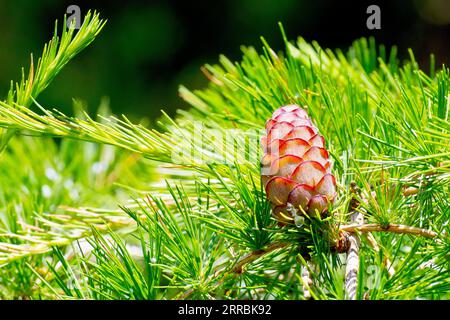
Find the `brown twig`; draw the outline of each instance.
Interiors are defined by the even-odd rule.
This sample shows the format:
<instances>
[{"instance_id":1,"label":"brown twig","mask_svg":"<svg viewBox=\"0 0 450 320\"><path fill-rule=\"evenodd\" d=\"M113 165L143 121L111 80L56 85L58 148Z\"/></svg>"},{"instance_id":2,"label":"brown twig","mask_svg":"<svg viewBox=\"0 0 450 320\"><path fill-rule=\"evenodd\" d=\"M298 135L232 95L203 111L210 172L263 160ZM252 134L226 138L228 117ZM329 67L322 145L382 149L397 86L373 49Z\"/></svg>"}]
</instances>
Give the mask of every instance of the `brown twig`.
<instances>
[{"instance_id":1,"label":"brown twig","mask_svg":"<svg viewBox=\"0 0 450 320\"><path fill-rule=\"evenodd\" d=\"M363 233L372 232L389 232L401 234L410 234L417 235L429 238L433 238L437 236L437 233L431 230L428 230L415 227L398 224L390 224L386 226L382 226L381 224L354 224L340 226L340 230L343 231L352 233L359 232Z\"/></svg>"},{"instance_id":2,"label":"brown twig","mask_svg":"<svg viewBox=\"0 0 450 320\"><path fill-rule=\"evenodd\" d=\"M177 299L180 300L184 300L188 298L194 291L194 290L195 289L191 288L189 289L184 292L179 296L178 297Z\"/></svg>"},{"instance_id":3,"label":"brown twig","mask_svg":"<svg viewBox=\"0 0 450 320\"><path fill-rule=\"evenodd\" d=\"M244 273L244 268L247 264L251 263L261 257L278 249L284 248L284 247L288 246L288 243L280 242L274 242L266 247L266 248L250 252L239 259L237 261L232 268L226 271L222 272L222 276L221 279L215 286L216 289L224 283L226 278L231 275L238 275ZM187 299L195 290L194 288L190 288L179 296L178 297L179 300Z\"/></svg>"},{"instance_id":4,"label":"brown twig","mask_svg":"<svg viewBox=\"0 0 450 320\"><path fill-rule=\"evenodd\" d=\"M283 248L287 246L287 243L278 242L274 242L268 246L264 249L258 250L251 252L243 257L237 261L233 268L229 270L226 274L235 273L240 275L243 271L244 266L256 260L262 256L267 254L278 249Z\"/></svg>"}]
</instances>

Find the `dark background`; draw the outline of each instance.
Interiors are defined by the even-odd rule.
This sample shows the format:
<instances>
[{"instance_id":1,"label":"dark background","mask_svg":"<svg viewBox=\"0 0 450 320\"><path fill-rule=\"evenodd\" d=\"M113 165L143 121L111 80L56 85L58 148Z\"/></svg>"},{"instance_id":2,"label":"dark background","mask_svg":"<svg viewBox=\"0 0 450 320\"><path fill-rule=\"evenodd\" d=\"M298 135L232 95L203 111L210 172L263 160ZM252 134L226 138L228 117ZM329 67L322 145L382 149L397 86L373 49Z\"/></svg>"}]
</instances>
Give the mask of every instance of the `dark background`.
<instances>
[{"instance_id":1,"label":"dark background","mask_svg":"<svg viewBox=\"0 0 450 320\"><path fill-rule=\"evenodd\" d=\"M207 83L199 69L205 63L215 63L222 52L235 62L241 58L240 45L252 45L261 48L260 36L264 37L275 50L283 49L282 41L277 22L282 21L289 38L293 40L298 36L317 41L324 47L347 48L353 40L363 36L374 36L378 43L398 46L400 58L407 58L407 48L412 48L422 68L427 70L430 53L435 53L437 64L450 63L450 0L392 1L270 0L237 0L201 2L193 1L59 1L55 0L27 1L0 0L0 98L5 97L11 79L20 80L20 67L29 65L29 53L40 56L43 45L52 35L55 19L61 19L69 5L75 4L80 7L83 15L90 9L97 9L108 22L98 39L68 65L38 100L47 108L54 107L69 113L72 109L71 97L80 98L86 102L91 112L95 111L102 96L110 97L112 111L116 113L125 113L135 119L144 115L152 119L160 115L160 108L173 113L175 109L187 107L177 96L177 85L183 84L190 88L202 88ZM372 3L381 7L381 30L367 30L366 25L366 7Z\"/></svg>"}]
</instances>

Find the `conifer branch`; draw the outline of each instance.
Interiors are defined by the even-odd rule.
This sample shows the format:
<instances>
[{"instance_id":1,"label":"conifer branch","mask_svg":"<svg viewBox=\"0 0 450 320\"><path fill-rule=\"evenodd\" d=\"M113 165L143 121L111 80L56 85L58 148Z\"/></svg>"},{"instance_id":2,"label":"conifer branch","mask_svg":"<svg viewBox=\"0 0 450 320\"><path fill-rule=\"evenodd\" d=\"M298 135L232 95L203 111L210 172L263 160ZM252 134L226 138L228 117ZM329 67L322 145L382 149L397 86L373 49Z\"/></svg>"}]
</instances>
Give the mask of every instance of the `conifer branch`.
<instances>
[{"instance_id":1,"label":"conifer branch","mask_svg":"<svg viewBox=\"0 0 450 320\"><path fill-rule=\"evenodd\" d=\"M227 276L231 274L235 274L238 275L244 272L244 269L246 265L251 263L265 255L270 253L278 249L284 248L289 244L282 242L274 242L263 249L257 250L249 253L240 258L236 263L230 270L225 272L224 276Z\"/></svg>"},{"instance_id":2,"label":"conifer branch","mask_svg":"<svg viewBox=\"0 0 450 320\"><path fill-rule=\"evenodd\" d=\"M245 266L266 255L278 249L284 248L288 246L288 243L282 242L274 242L263 249L253 251L245 255L238 259L235 263L230 269L216 273L214 277L219 277L221 280L214 285L215 291L222 286L229 277L234 277L238 276L244 272ZM187 290L177 297L181 300L186 299L196 291L192 288Z\"/></svg>"},{"instance_id":3,"label":"conifer branch","mask_svg":"<svg viewBox=\"0 0 450 320\"><path fill-rule=\"evenodd\" d=\"M301 269L301 273L302 285L303 296L305 299L306 300L310 300L312 297L310 289L310 287L312 284L311 273L310 275L309 266L307 265L302 265ZM306 262L307 264L309 263L307 262Z\"/></svg>"},{"instance_id":4,"label":"conifer branch","mask_svg":"<svg viewBox=\"0 0 450 320\"><path fill-rule=\"evenodd\" d=\"M351 300L356 300L356 295L358 283L359 259L360 238L358 234L354 233L344 237L347 241L346 247L348 248L347 253L345 273L345 298ZM350 185L350 193L352 196L349 206L350 220L358 225L364 224L364 217L362 212L358 211L358 207L361 206L357 196L361 193L356 183L353 181Z\"/></svg>"},{"instance_id":5,"label":"conifer branch","mask_svg":"<svg viewBox=\"0 0 450 320\"><path fill-rule=\"evenodd\" d=\"M352 233L359 232L365 233L372 232L390 232L400 234L408 234L422 236L428 238L433 238L437 236L437 233L431 230L424 229L415 227L398 224L390 224L386 226L383 226L379 224L374 223L370 224L354 224L344 225L340 226L340 230L343 231Z\"/></svg>"},{"instance_id":6,"label":"conifer branch","mask_svg":"<svg viewBox=\"0 0 450 320\"><path fill-rule=\"evenodd\" d=\"M134 221L122 211L105 210L81 208L60 208L65 210L64 214L44 214L40 217L36 217L41 224L40 228L21 223L23 229L21 234L13 233L0 233L0 239L10 239L23 241L22 243L14 244L0 241L0 267L27 257L40 255L51 252L54 247L64 247L78 240L92 236L92 228L104 233L125 228L133 227ZM52 228L58 232L52 231Z\"/></svg>"},{"instance_id":7,"label":"conifer branch","mask_svg":"<svg viewBox=\"0 0 450 320\"><path fill-rule=\"evenodd\" d=\"M192 92L181 86L179 95L193 107L180 111L175 119L165 116L160 124L161 130L150 129L123 116L94 120L86 114L70 117L39 105L36 97L75 53L93 40L104 23L96 18L85 29L60 42L52 40L39 65L31 66L29 76L11 90L6 101L0 102L0 127L4 129L0 149L14 136L9 145L11 150L0 157L2 176L0 183L1 213L0 232L0 278L17 280L17 286L0 284L0 298L24 296L22 288L30 292L28 297L127 299L188 298L197 293L200 298L215 298L231 283L238 284L239 290L225 291L230 298L252 298L255 291L267 278L266 265L277 275L292 269L295 251L283 252L287 259L281 263L276 259L277 251L289 244L273 242L272 232L296 239L294 243L304 243L314 252L314 272L307 266L293 277L275 278L265 292L267 297L285 299L309 294L318 299L340 298L342 273L341 265L322 231L272 226L264 191L259 186L259 159L245 158L244 153L258 154L259 145L236 144L238 152L232 163L220 161L231 153L212 139L232 128L244 130L232 136L256 141L269 115L283 104L307 105L308 114L323 134L334 163L333 174L340 185L346 185L349 177L365 184L364 189L379 194L359 207L354 195L338 194L332 212L350 214L353 221L340 228L342 246L338 253L348 251L345 278L345 298L354 300L367 279L358 273L358 266L370 263L379 269L385 266L389 274L381 273L379 287L367 296L373 299L448 298L448 243L433 241L424 249L422 237L392 237L387 232L435 238L448 228L450 200L448 185L450 154L447 147L450 136L448 92L450 73L447 66L429 75L418 68L413 56L403 65L397 61L396 51L376 46L374 40L359 39L346 51L323 49L300 38L295 42L286 42L286 54L277 54L264 41L264 55L253 48L243 48L243 60L235 64L222 55L218 65L207 65L203 69L211 83L206 89ZM91 206L90 200L110 204L119 198L112 188L100 191L91 187L91 177L80 183L81 203L58 194L47 198L50 182L58 191L67 180L85 179L70 170L63 180L50 181L45 162L56 163L90 173L97 159L73 163L67 160L77 155L70 139L113 145L157 161L139 166L136 171L139 188L127 178L119 183L127 190L150 195L150 202L140 201L122 211L74 212L55 212L64 202L73 207ZM68 260L65 255L72 243L84 236L94 248L92 257L77 256ZM64 156L49 156L45 144L40 148L34 146L42 137L62 137ZM360 238L364 235L375 252L381 252L376 240L383 244L383 251L395 261L369 254L359 256ZM128 230L141 245L137 258L129 252L122 236L114 232ZM394 224L397 220L411 225L416 221L428 221L430 230ZM77 282L76 290L66 284L74 274L93 281ZM36 276L27 276L30 267L41 276L45 287L36 286ZM33 148L20 149L28 138L18 135L33 135ZM370 211L370 225L358 219ZM290 280L300 277L303 285L291 285ZM180 158L174 159L173 154L188 146ZM314 290L308 291L309 278L314 280ZM194 130L197 122L205 125L199 132ZM330 216L330 225L334 225L339 216ZM230 254L229 247L237 248L238 255ZM248 253L246 248L265 248ZM396 266L394 277L390 267L394 262ZM273 259L261 259L272 252ZM40 110L31 110L32 101ZM25 273L23 257L28 257ZM62 268L48 263L58 261ZM385 191L395 185L394 192ZM147 176L156 181L149 184ZM25 159L29 165L22 169Z\"/></svg>"},{"instance_id":8,"label":"conifer branch","mask_svg":"<svg viewBox=\"0 0 450 320\"><path fill-rule=\"evenodd\" d=\"M347 252L346 266L345 273L345 295L346 299L352 300L356 300L356 295L358 283L358 279L359 265L360 262L359 257L360 239L357 234L353 233L348 236L349 248ZM351 217L351 220L357 223L358 225L363 223L364 219L362 213L358 212L354 212Z\"/></svg>"},{"instance_id":9,"label":"conifer branch","mask_svg":"<svg viewBox=\"0 0 450 320\"><path fill-rule=\"evenodd\" d=\"M12 81L7 97L7 100L1 103L12 108L16 106L24 107L28 108L31 104L48 86L65 65L80 52L92 43L104 27L106 21L99 18L99 13L88 11L79 30L75 32L75 28L66 28L66 15L63 20L61 37L58 36L58 21L55 22L55 28L53 37L44 47L42 55L38 60L36 68L32 55L27 79L22 68L22 78L20 82L16 82L14 86ZM0 153L6 147L8 143L20 128L14 126L9 128L5 127L0 132L1 139L0 148ZM72 20L72 25L76 22Z\"/></svg>"}]
</instances>

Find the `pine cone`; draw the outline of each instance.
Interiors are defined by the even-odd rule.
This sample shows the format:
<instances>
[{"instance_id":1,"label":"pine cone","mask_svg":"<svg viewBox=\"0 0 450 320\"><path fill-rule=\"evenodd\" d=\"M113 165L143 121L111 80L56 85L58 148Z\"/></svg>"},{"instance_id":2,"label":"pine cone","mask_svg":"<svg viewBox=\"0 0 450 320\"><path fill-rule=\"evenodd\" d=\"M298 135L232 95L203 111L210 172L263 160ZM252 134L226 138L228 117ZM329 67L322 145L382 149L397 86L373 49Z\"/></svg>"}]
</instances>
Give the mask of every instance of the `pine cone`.
<instances>
[{"instance_id":1,"label":"pine cone","mask_svg":"<svg viewBox=\"0 0 450 320\"><path fill-rule=\"evenodd\" d=\"M261 175L265 188L268 200L272 203L274 215L283 222L292 222L293 218L290 209L290 204L297 210L297 215L303 212L314 214L316 210L322 214L326 212L330 203L334 201L336 193L336 182L334 177L331 173L331 164L328 153L325 148L325 140L318 132L317 128L313 125L305 110L296 105L289 105L280 108L274 112L272 118L267 121L266 126L267 136L261 137L261 144L264 150L264 155L261 161Z\"/></svg>"}]
</instances>

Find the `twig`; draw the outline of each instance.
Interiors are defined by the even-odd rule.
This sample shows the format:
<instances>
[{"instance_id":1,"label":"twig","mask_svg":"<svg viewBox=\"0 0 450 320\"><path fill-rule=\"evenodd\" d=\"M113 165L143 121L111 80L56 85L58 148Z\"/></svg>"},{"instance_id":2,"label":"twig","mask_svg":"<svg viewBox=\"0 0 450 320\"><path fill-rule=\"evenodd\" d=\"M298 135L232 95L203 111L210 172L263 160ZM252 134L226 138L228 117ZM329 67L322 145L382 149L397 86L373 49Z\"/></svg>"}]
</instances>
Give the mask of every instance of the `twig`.
<instances>
[{"instance_id":1,"label":"twig","mask_svg":"<svg viewBox=\"0 0 450 320\"><path fill-rule=\"evenodd\" d=\"M345 298L351 300L356 300L357 279L359 268L359 253L360 241L359 237L355 232L347 236L348 244L347 259L346 263L345 278ZM349 209L351 222L357 223L355 225L360 225L364 223L364 217L362 213L356 210L360 204L356 197L353 197L350 203ZM357 195L360 191L355 182L350 184L352 194Z\"/></svg>"},{"instance_id":2,"label":"twig","mask_svg":"<svg viewBox=\"0 0 450 320\"><path fill-rule=\"evenodd\" d=\"M310 300L312 298L311 294L310 289L309 289L312 284L312 281L309 270L308 265L302 265L301 269L302 287L303 291L303 295L306 300Z\"/></svg>"},{"instance_id":3,"label":"twig","mask_svg":"<svg viewBox=\"0 0 450 320\"><path fill-rule=\"evenodd\" d=\"M191 288L189 289L184 292L179 296L178 297L177 299L180 300L184 300L188 298L194 291L194 290L195 289Z\"/></svg>"},{"instance_id":4,"label":"twig","mask_svg":"<svg viewBox=\"0 0 450 320\"><path fill-rule=\"evenodd\" d=\"M237 262L232 269L225 273L227 275L231 273L241 274L243 271L244 266L256 260L262 256L267 254L278 249L283 248L287 246L287 243L278 242L274 242L264 249L254 251L246 255L237 261Z\"/></svg>"},{"instance_id":5,"label":"twig","mask_svg":"<svg viewBox=\"0 0 450 320\"><path fill-rule=\"evenodd\" d=\"M347 260L345 274L345 295L347 299L352 300L356 300L357 279L359 268L359 254L360 240L357 234L354 233L349 235L348 239L349 243L349 248L347 254ZM362 224L364 220L363 216L360 212L356 212L352 214L351 220L358 223L358 224Z\"/></svg>"},{"instance_id":6,"label":"twig","mask_svg":"<svg viewBox=\"0 0 450 320\"><path fill-rule=\"evenodd\" d=\"M268 246L264 249L253 251L245 255L237 261L233 267L227 271L223 272L221 279L215 286L215 290L219 287L224 283L226 278L231 275L238 275L243 273L244 268L247 264L251 263L261 257L278 249L286 247L289 243L279 242L274 242ZM190 288L181 294L178 298L179 300L183 300L188 298L195 290L194 288Z\"/></svg>"},{"instance_id":7,"label":"twig","mask_svg":"<svg viewBox=\"0 0 450 320\"><path fill-rule=\"evenodd\" d=\"M346 236L348 252L347 250L347 260L345 276L345 295L348 300L356 300L357 276L359 269L359 255L360 239L356 232L367 233L367 239L374 250L378 252L380 249L374 237L370 232L390 232L400 234L408 234L417 235L429 238L433 238L437 236L437 233L433 231L405 225L395 224L389 224L385 226L378 224L364 224L364 215L357 209L361 203L354 196L350 203L349 212L352 212L351 217L352 224L340 226L339 231ZM383 262L387 269L389 275L392 276L395 272L389 259L385 257ZM351 192L355 194L359 194L359 189L355 183L351 183ZM364 202L366 200L362 198Z\"/></svg>"},{"instance_id":8,"label":"twig","mask_svg":"<svg viewBox=\"0 0 450 320\"><path fill-rule=\"evenodd\" d=\"M365 233L370 232L389 232L401 234L410 234L422 236L429 238L433 238L437 236L437 233L433 231L405 225L397 224L390 224L386 226L383 226L379 224L352 224L340 226L340 230L343 231L352 233L359 232Z\"/></svg>"}]
</instances>

